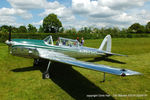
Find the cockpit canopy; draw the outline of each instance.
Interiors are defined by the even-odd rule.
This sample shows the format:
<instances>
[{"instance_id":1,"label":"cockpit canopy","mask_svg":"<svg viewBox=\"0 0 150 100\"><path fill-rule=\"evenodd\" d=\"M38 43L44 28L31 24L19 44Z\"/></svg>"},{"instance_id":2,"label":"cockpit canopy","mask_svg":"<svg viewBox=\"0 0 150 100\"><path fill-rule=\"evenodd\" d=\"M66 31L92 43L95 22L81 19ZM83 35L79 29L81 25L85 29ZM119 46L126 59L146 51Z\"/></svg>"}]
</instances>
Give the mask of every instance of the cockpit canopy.
<instances>
[{"instance_id":1,"label":"cockpit canopy","mask_svg":"<svg viewBox=\"0 0 150 100\"><path fill-rule=\"evenodd\" d=\"M59 37L59 38L56 43L56 45L58 45L62 46L60 45L64 46L75 47L79 47L80 45L80 43L76 40L65 38Z\"/></svg>"},{"instance_id":2,"label":"cockpit canopy","mask_svg":"<svg viewBox=\"0 0 150 100\"><path fill-rule=\"evenodd\" d=\"M57 41L56 40L56 45L59 46L64 46L73 47L77 47L81 46L79 42L76 40L65 38L59 37ZM48 44L53 45L53 40L51 35L49 36L47 36L44 40L45 43Z\"/></svg>"}]
</instances>

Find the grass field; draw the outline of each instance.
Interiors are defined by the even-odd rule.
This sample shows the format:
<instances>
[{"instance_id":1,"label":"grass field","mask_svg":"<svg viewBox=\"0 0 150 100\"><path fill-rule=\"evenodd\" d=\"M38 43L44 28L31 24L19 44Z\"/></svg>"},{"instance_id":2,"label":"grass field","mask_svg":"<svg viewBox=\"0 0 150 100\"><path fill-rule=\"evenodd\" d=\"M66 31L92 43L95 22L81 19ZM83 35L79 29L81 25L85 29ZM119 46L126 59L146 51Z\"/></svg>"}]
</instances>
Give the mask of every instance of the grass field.
<instances>
[{"instance_id":1,"label":"grass field","mask_svg":"<svg viewBox=\"0 0 150 100\"><path fill-rule=\"evenodd\" d=\"M93 99L107 99L114 100L112 99L123 100L146 100L150 98L150 38L131 38L125 39L120 38L116 39L112 39L112 52L116 53L125 54L130 57L113 56L107 59L92 60L94 58L82 59L82 60L100 64L104 64L106 65L113 66L121 68L125 68L137 71L144 74L140 76L136 76L122 77L109 74L106 74L106 82L102 83L100 82L103 78L103 73L95 71L80 68L72 66L66 66L59 64L53 63L52 71L53 75L51 79L43 80L41 76L44 69L39 68L35 68L32 66L33 61L32 59L28 59L12 56L8 52L8 47L4 44L0 44L0 100L58 100L71 100L78 99L76 100ZM98 48L102 40L86 40L84 45L91 47ZM105 95L105 97L97 97L95 98L87 97L87 95L96 95L101 96Z\"/></svg>"}]
</instances>

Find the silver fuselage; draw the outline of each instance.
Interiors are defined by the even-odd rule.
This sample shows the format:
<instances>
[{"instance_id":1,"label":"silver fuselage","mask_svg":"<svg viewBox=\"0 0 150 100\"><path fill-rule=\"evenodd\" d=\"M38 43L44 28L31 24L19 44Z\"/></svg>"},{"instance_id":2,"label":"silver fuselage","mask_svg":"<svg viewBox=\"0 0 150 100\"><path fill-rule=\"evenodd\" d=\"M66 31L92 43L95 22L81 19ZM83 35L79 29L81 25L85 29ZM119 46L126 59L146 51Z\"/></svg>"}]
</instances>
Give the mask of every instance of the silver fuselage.
<instances>
[{"instance_id":1,"label":"silver fuselage","mask_svg":"<svg viewBox=\"0 0 150 100\"><path fill-rule=\"evenodd\" d=\"M12 55L24 57L33 58L38 58L39 56L38 50L37 50L38 48L47 49L47 50L56 52L64 54L74 58L81 58L96 57L100 57L100 55L105 55L105 51L101 51L97 49L93 48L86 47L82 46L75 47L60 45L60 46L48 44L46 43L42 40L25 39L14 39L11 41L6 41L6 44L8 44L10 48L10 52Z\"/></svg>"}]
</instances>

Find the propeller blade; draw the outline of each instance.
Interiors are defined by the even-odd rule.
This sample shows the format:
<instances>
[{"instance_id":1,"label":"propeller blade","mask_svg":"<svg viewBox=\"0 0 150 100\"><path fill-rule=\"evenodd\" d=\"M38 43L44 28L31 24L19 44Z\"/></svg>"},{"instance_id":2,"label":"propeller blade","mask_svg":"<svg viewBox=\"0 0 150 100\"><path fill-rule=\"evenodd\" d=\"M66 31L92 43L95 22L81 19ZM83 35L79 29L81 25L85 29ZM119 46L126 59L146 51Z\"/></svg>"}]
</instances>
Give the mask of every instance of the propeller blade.
<instances>
[{"instance_id":1,"label":"propeller blade","mask_svg":"<svg viewBox=\"0 0 150 100\"><path fill-rule=\"evenodd\" d=\"M11 41L11 33L12 29L10 25L9 30L9 39L7 40Z\"/></svg>"}]
</instances>

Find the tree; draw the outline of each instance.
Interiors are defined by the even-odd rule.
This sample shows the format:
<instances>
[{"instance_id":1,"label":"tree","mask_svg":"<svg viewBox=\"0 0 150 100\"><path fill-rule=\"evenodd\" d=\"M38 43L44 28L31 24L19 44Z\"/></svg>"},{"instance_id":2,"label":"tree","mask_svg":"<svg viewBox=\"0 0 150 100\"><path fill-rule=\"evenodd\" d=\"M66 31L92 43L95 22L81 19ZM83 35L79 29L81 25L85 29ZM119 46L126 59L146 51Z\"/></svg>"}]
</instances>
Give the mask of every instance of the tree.
<instances>
[{"instance_id":1,"label":"tree","mask_svg":"<svg viewBox=\"0 0 150 100\"><path fill-rule=\"evenodd\" d=\"M32 24L28 24L28 32L31 33L36 33L37 31L36 26L35 28Z\"/></svg>"},{"instance_id":2,"label":"tree","mask_svg":"<svg viewBox=\"0 0 150 100\"><path fill-rule=\"evenodd\" d=\"M105 29L105 33L110 34L112 34L112 30L114 30L110 27Z\"/></svg>"},{"instance_id":3,"label":"tree","mask_svg":"<svg viewBox=\"0 0 150 100\"><path fill-rule=\"evenodd\" d=\"M59 30L60 33L64 33L64 29L65 31L64 27L61 27Z\"/></svg>"},{"instance_id":4,"label":"tree","mask_svg":"<svg viewBox=\"0 0 150 100\"><path fill-rule=\"evenodd\" d=\"M121 28L123 29L119 32L122 34L127 34L128 33L128 29L125 28Z\"/></svg>"},{"instance_id":5,"label":"tree","mask_svg":"<svg viewBox=\"0 0 150 100\"><path fill-rule=\"evenodd\" d=\"M79 33L91 33L92 31L92 27L82 27L79 31Z\"/></svg>"},{"instance_id":6,"label":"tree","mask_svg":"<svg viewBox=\"0 0 150 100\"><path fill-rule=\"evenodd\" d=\"M99 33L99 29L96 27L94 28L93 28L92 32L95 33Z\"/></svg>"},{"instance_id":7,"label":"tree","mask_svg":"<svg viewBox=\"0 0 150 100\"><path fill-rule=\"evenodd\" d=\"M148 22L146 26L146 32L149 33L150 33L150 22Z\"/></svg>"},{"instance_id":8,"label":"tree","mask_svg":"<svg viewBox=\"0 0 150 100\"><path fill-rule=\"evenodd\" d=\"M65 33L68 33L73 34L71 33L75 34L77 33L77 32L75 28L69 28L71 29L67 29L66 28Z\"/></svg>"},{"instance_id":9,"label":"tree","mask_svg":"<svg viewBox=\"0 0 150 100\"><path fill-rule=\"evenodd\" d=\"M49 33L54 33L58 32L60 27L62 27L62 23L61 22L57 17L58 16L54 14L50 14L44 18L43 23L44 32Z\"/></svg>"},{"instance_id":10,"label":"tree","mask_svg":"<svg viewBox=\"0 0 150 100\"><path fill-rule=\"evenodd\" d=\"M8 33L9 31L9 26L8 25L4 25L0 27L0 31L3 33Z\"/></svg>"},{"instance_id":11,"label":"tree","mask_svg":"<svg viewBox=\"0 0 150 100\"><path fill-rule=\"evenodd\" d=\"M20 32L18 27L17 29L15 26L12 26L12 33L19 33Z\"/></svg>"},{"instance_id":12,"label":"tree","mask_svg":"<svg viewBox=\"0 0 150 100\"><path fill-rule=\"evenodd\" d=\"M103 27L100 29L100 33L104 34L105 32L105 28Z\"/></svg>"},{"instance_id":13,"label":"tree","mask_svg":"<svg viewBox=\"0 0 150 100\"><path fill-rule=\"evenodd\" d=\"M131 25L128 29L129 32L134 33L143 33L145 30L144 26L139 24L140 23L135 23Z\"/></svg>"},{"instance_id":14,"label":"tree","mask_svg":"<svg viewBox=\"0 0 150 100\"><path fill-rule=\"evenodd\" d=\"M40 27L38 31L39 33L43 33L44 31L44 29L42 25L40 25Z\"/></svg>"},{"instance_id":15,"label":"tree","mask_svg":"<svg viewBox=\"0 0 150 100\"><path fill-rule=\"evenodd\" d=\"M22 33L27 33L27 30L25 26L20 26L18 29L19 32Z\"/></svg>"}]
</instances>

